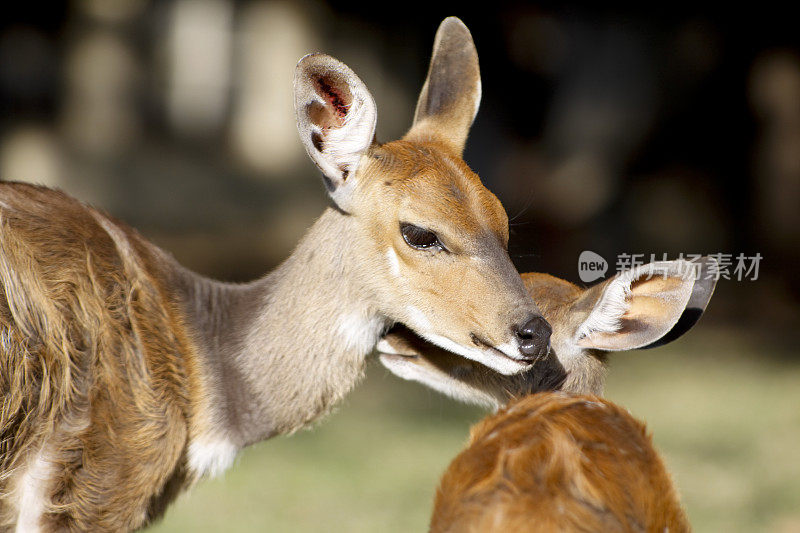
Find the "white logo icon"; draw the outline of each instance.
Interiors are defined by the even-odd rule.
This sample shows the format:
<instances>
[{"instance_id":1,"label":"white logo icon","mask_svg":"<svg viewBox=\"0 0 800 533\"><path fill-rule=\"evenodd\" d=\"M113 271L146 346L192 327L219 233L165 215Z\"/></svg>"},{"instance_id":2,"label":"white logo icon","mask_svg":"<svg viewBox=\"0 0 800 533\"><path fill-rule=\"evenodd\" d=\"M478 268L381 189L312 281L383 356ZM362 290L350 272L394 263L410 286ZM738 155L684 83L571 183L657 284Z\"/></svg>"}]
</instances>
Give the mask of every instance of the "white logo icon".
<instances>
[{"instance_id":1,"label":"white logo icon","mask_svg":"<svg viewBox=\"0 0 800 533\"><path fill-rule=\"evenodd\" d=\"M585 249L580 255L578 262L579 278L585 283L589 283L603 277L608 269L608 263L603 257L596 253Z\"/></svg>"}]
</instances>

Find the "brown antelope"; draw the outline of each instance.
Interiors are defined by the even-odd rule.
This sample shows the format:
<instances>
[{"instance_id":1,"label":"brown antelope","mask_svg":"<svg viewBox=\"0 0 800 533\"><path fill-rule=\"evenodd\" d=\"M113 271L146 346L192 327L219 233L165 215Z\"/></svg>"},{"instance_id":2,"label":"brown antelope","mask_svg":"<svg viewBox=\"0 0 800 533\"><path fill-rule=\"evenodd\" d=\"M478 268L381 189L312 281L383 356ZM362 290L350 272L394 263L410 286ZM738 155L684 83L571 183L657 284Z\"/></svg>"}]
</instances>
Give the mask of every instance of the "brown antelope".
<instances>
[{"instance_id":1,"label":"brown antelope","mask_svg":"<svg viewBox=\"0 0 800 533\"><path fill-rule=\"evenodd\" d=\"M436 494L430 529L431 533L592 532L686 532L690 527L668 472L643 424L622 408L597 396L555 392L541 392L523 397L472 427L469 445L451 463L443 475Z\"/></svg>"},{"instance_id":2,"label":"brown antelope","mask_svg":"<svg viewBox=\"0 0 800 533\"><path fill-rule=\"evenodd\" d=\"M297 121L302 143L319 169L335 206L325 211L282 265L262 279L242 286L216 282L182 268L174 259L122 223L55 190L17 183L0 183L0 363L3 403L0 415L0 530L132 530L158 517L176 494L199 478L225 470L243 446L302 427L328 411L361 378L365 359L388 326L399 321L434 343L504 373L518 372L547 351L549 329L507 255L508 223L503 207L460 158L482 91L477 56L469 31L457 18L446 18L437 32L430 68L420 95L412 127L402 140L381 144L375 142L376 106L364 83L344 64L326 55L307 55L297 66L294 85Z\"/></svg>"},{"instance_id":3,"label":"brown antelope","mask_svg":"<svg viewBox=\"0 0 800 533\"><path fill-rule=\"evenodd\" d=\"M696 264L679 261L654 263L625 272L587 290L546 274L523 274L523 281L553 328L551 353L537 360L531 369L514 376L506 376L432 346L406 330L396 330L378 343L382 364L401 377L420 382L460 400L496 408L510 402L509 406L472 428L469 446L448 466L437 492L431 524L431 532L604 531L688 531L689 525L667 471L644 428L627 411L594 395L584 396L575 393L602 393L605 351L631 349L670 342L684 333L696 323L711 297L716 281L707 275L716 267L713 259L704 258Z\"/></svg>"}]
</instances>

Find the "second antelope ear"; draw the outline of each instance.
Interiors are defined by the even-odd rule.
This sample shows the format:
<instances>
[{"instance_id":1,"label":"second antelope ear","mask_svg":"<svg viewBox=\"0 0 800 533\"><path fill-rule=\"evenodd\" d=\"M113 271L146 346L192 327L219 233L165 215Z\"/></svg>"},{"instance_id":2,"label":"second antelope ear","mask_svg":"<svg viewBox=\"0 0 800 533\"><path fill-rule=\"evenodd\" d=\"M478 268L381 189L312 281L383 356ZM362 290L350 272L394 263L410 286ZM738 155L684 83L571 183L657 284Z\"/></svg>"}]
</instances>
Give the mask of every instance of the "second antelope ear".
<instances>
[{"instance_id":1,"label":"second antelope ear","mask_svg":"<svg viewBox=\"0 0 800 533\"><path fill-rule=\"evenodd\" d=\"M440 25L435 37L432 56L427 76L419 97L412 127L406 138L426 138L435 137L450 144L456 153L460 155L463 151L470 128L477 113L481 97L481 80L477 52L470 32L461 20L455 17L448 17Z\"/></svg>"},{"instance_id":2,"label":"second antelope ear","mask_svg":"<svg viewBox=\"0 0 800 533\"><path fill-rule=\"evenodd\" d=\"M322 172L328 192L340 208L347 211L354 185L357 166L361 157L374 142L377 112L373 97L359 78L349 67L332 57L322 54L310 54L301 59L296 68L294 80L295 109L299 134L306 151Z\"/></svg>"},{"instance_id":3,"label":"second antelope ear","mask_svg":"<svg viewBox=\"0 0 800 533\"><path fill-rule=\"evenodd\" d=\"M579 346L609 351L629 350L648 346L666 337L680 320L692 298L698 266L688 261L680 260L651 263L623 272L605 282L588 289L572 308L576 312L589 312L575 333L575 340Z\"/></svg>"}]
</instances>

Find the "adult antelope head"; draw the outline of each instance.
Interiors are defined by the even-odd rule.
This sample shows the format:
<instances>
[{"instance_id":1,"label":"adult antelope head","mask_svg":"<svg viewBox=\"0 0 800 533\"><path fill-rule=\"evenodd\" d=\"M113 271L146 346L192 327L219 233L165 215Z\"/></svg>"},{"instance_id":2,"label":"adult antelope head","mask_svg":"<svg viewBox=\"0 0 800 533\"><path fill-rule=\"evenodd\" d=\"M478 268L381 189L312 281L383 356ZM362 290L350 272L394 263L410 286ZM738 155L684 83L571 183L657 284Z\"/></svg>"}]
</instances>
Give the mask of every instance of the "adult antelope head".
<instances>
[{"instance_id":1,"label":"adult antelope head","mask_svg":"<svg viewBox=\"0 0 800 533\"><path fill-rule=\"evenodd\" d=\"M359 78L344 64L326 55L309 55L299 63L295 79L296 108L301 139L309 155L323 173L324 181L341 214L352 218L350 234L343 236L356 244L352 248L351 268L360 275L381 313L393 321L402 322L429 341L505 374L516 373L548 350L550 329L526 291L507 254L508 222L503 206L461 159L469 129L480 105L481 85L477 54L470 33L460 20L450 17L442 23L437 33L429 72L418 101L412 127L401 140L379 145L374 138L377 113L373 98Z\"/></svg>"}]
</instances>

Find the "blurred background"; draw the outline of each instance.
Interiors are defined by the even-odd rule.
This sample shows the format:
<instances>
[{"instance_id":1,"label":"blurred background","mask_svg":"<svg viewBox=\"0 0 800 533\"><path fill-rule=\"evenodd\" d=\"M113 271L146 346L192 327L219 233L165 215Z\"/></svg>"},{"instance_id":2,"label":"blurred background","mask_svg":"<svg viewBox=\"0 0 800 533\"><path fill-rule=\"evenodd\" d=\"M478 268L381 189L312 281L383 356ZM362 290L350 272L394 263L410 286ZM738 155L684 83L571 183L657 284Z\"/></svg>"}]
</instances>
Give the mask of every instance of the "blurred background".
<instances>
[{"instance_id":1,"label":"blurred background","mask_svg":"<svg viewBox=\"0 0 800 533\"><path fill-rule=\"evenodd\" d=\"M676 258L682 254L731 254L730 280L721 280L706 316L693 332L667 347L613 357L607 395L647 421L673 472L698 531L800 531L800 365L794 337L800 324L800 40L795 18L767 7L735 11L670 3L669 9L592 8L573 2L454 4L410 1L390 5L360 2L188 0L84 0L71 2L29 2L5 6L0 21L0 179L29 181L58 187L127 221L190 268L225 280L247 280L262 275L284 257L328 203L318 172L306 157L295 130L291 84L295 62L309 51L324 51L344 61L358 73L376 97L379 141L397 139L408 129L438 24L446 15L459 15L472 31L482 61L483 99L464 158L503 202L512 220L511 256L521 271L545 271L578 283L578 254L590 249L608 260L611 274L621 254ZM270 441L247 451L227 477L203 483L171 509L153 531L424 531L437 478L465 441L469 425L484 414L395 379L373 363L365 381L338 412L312 431ZM735 280L736 256L761 257L757 279Z\"/></svg>"}]
</instances>

